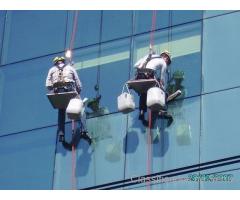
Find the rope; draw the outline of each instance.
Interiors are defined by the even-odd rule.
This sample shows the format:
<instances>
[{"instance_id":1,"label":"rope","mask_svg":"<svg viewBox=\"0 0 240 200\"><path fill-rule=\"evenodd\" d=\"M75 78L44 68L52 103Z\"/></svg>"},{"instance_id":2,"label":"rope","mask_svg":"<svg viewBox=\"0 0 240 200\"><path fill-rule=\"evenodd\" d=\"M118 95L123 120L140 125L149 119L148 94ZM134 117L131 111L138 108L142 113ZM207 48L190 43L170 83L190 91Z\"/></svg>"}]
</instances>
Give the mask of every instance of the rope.
<instances>
[{"instance_id":1,"label":"rope","mask_svg":"<svg viewBox=\"0 0 240 200\"><path fill-rule=\"evenodd\" d=\"M169 22L168 37L168 51L170 51L171 53L172 48L172 44L171 46L172 42L171 44L172 38L172 11L169 11ZM168 84L171 79L171 67L168 67Z\"/></svg>"},{"instance_id":2,"label":"rope","mask_svg":"<svg viewBox=\"0 0 240 200\"><path fill-rule=\"evenodd\" d=\"M72 178L71 176L72 188L73 190L76 189L76 150L74 144L72 144ZM74 135L76 126L75 128L75 122L76 121L72 120L72 138Z\"/></svg>"},{"instance_id":3,"label":"rope","mask_svg":"<svg viewBox=\"0 0 240 200\"><path fill-rule=\"evenodd\" d=\"M151 132L152 116L152 112L150 110L149 113L148 119L149 121L148 128L147 143L148 147L147 150L148 148L147 159L147 175L150 175L152 170L152 145L151 146L152 141ZM151 189L150 182L148 182L150 181L146 182L147 189Z\"/></svg>"},{"instance_id":4,"label":"rope","mask_svg":"<svg viewBox=\"0 0 240 200\"><path fill-rule=\"evenodd\" d=\"M154 34L156 27L156 10L155 10L153 11L152 12L152 23L150 37L150 49L152 47L153 49L154 43Z\"/></svg>"},{"instance_id":5,"label":"rope","mask_svg":"<svg viewBox=\"0 0 240 200\"><path fill-rule=\"evenodd\" d=\"M74 45L77 29L78 17L79 11L75 11L74 15L73 26L71 37L70 42L69 50L72 50L74 46L72 45Z\"/></svg>"},{"instance_id":6,"label":"rope","mask_svg":"<svg viewBox=\"0 0 240 200\"><path fill-rule=\"evenodd\" d=\"M71 35L70 43L69 48L70 52L72 53L72 49L73 49L76 36L78 21L78 17L79 11L75 11L74 16L73 23L73 27ZM71 179L72 185L72 189L76 189L76 149L73 143L72 146L72 175ZM72 120L72 141L75 131L75 122L76 121ZM70 61L71 63L72 57L72 56L71 54Z\"/></svg>"},{"instance_id":7,"label":"rope","mask_svg":"<svg viewBox=\"0 0 240 200\"><path fill-rule=\"evenodd\" d=\"M149 124L148 124L147 147L147 174L150 175L152 170L152 144L151 146L152 140L151 133L152 115L152 113L149 109L149 114L148 118ZM154 43L154 35L156 27L156 14L157 14L156 10L153 10L152 13L152 23L150 37L150 52L151 54L153 49ZM147 189L151 189L150 182L148 182L146 183Z\"/></svg>"}]
</instances>

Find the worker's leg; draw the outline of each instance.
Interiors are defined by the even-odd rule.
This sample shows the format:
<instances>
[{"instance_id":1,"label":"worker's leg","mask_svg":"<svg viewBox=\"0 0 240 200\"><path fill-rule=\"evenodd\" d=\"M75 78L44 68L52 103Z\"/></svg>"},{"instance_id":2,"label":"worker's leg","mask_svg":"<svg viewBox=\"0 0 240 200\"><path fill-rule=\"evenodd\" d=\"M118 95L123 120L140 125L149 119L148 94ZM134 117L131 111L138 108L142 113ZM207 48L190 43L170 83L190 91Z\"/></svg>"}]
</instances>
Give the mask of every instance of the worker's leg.
<instances>
[{"instance_id":1,"label":"worker's leg","mask_svg":"<svg viewBox=\"0 0 240 200\"><path fill-rule=\"evenodd\" d=\"M59 109L58 112L58 129L59 141L61 142L65 141L65 111L66 113L65 109Z\"/></svg>"},{"instance_id":2,"label":"worker's leg","mask_svg":"<svg viewBox=\"0 0 240 200\"><path fill-rule=\"evenodd\" d=\"M82 137L86 140L88 140L86 141L90 144L92 143L92 139L88 132L87 128L86 119L86 114L87 113L83 112L80 119L81 123Z\"/></svg>"},{"instance_id":3,"label":"worker's leg","mask_svg":"<svg viewBox=\"0 0 240 200\"><path fill-rule=\"evenodd\" d=\"M147 95L146 93L142 93L140 96L139 101L139 120L142 120L142 122L144 126L148 126L148 122L145 118L145 114L147 111L147 104L146 106Z\"/></svg>"}]
</instances>

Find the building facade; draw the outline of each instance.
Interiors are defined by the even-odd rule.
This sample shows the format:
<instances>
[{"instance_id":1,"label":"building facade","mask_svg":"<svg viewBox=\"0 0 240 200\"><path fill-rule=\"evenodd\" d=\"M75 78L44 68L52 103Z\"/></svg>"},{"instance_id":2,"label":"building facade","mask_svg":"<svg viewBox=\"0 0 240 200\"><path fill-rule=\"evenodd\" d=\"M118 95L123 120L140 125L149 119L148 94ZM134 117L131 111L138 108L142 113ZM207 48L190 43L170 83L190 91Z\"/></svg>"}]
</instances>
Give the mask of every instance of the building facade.
<instances>
[{"instance_id":1,"label":"building facade","mask_svg":"<svg viewBox=\"0 0 240 200\"><path fill-rule=\"evenodd\" d=\"M240 29L240 11L156 11L156 30L152 33L154 40L154 48L158 53L167 48L172 54L173 59L170 69L170 78L176 70L184 73L183 88L184 96L171 103L168 108L175 120L168 128L164 120L158 118L151 130L143 126L138 119L138 109L126 115L117 111L117 96L121 94L124 83L135 75L133 64L140 58L148 53L152 23L152 11L0 11L0 157L0 189L132 189L240 189L240 153L239 140L240 86L238 54ZM86 141L81 140L75 153L65 150L57 138L57 111L53 109L46 96L45 78L55 56L64 55L65 50L71 45L71 40L73 45L73 60L83 85L82 97L94 98L101 94L99 109L95 110L87 108L87 127L93 139L93 143L90 147ZM67 139L71 139L71 123L68 119L66 126ZM139 98L134 92L136 104Z\"/></svg>"}]
</instances>

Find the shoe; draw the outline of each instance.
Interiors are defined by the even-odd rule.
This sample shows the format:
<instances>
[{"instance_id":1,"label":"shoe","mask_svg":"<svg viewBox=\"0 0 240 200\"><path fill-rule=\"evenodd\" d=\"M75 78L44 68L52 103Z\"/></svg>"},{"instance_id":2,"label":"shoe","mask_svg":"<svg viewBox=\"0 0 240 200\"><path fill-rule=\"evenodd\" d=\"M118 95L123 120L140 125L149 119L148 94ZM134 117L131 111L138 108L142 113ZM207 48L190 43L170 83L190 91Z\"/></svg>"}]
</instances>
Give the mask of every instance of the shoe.
<instances>
[{"instance_id":1,"label":"shoe","mask_svg":"<svg viewBox=\"0 0 240 200\"><path fill-rule=\"evenodd\" d=\"M64 142L65 141L65 137L63 132L61 130L59 133L59 142Z\"/></svg>"},{"instance_id":2,"label":"shoe","mask_svg":"<svg viewBox=\"0 0 240 200\"><path fill-rule=\"evenodd\" d=\"M168 127L172 124L173 120L173 119L172 115L167 113L167 111L161 110L159 113L159 117L163 119L168 119L167 126Z\"/></svg>"},{"instance_id":3,"label":"shoe","mask_svg":"<svg viewBox=\"0 0 240 200\"><path fill-rule=\"evenodd\" d=\"M66 149L70 151L72 151L72 144L66 143L68 142L63 141L62 144L64 147Z\"/></svg>"},{"instance_id":4,"label":"shoe","mask_svg":"<svg viewBox=\"0 0 240 200\"><path fill-rule=\"evenodd\" d=\"M89 144L90 146L92 143L92 139L90 135L89 135L87 131L83 131L81 135L82 138L86 140Z\"/></svg>"}]
</instances>

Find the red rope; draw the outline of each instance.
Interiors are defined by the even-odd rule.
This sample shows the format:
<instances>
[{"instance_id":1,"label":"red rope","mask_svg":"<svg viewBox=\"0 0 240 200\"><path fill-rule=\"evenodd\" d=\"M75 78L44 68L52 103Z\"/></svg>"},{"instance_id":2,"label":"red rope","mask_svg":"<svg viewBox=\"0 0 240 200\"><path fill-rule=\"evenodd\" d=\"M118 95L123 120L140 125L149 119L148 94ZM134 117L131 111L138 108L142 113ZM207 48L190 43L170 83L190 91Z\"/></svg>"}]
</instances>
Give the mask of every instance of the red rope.
<instances>
[{"instance_id":1,"label":"red rope","mask_svg":"<svg viewBox=\"0 0 240 200\"><path fill-rule=\"evenodd\" d=\"M73 26L73 27L70 40L69 50L72 52L73 47L74 49L74 44L76 36L77 29L78 25L78 17L79 11L75 11L74 15Z\"/></svg>"},{"instance_id":2,"label":"red rope","mask_svg":"<svg viewBox=\"0 0 240 200\"><path fill-rule=\"evenodd\" d=\"M72 146L72 179L71 177L72 185L72 189L76 189L76 150L74 144ZM75 122L76 121L72 120L72 137L75 131Z\"/></svg>"},{"instance_id":3,"label":"red rope","mask_svg":"<svg viewBox=\"0 0 240 200\"><path fill-rule=\"evenodd\" d=\"M150 44L152 48L154 44L154 34L156 27L156 13L157 13L155 9L153 12L152 10L152 23L150 37Z\"/></svg>"},{"instance_id":4,"label":"red rope","mask_svg":"<svg viewBox=\"0 0 240 200\"><path fill-rule=\"evenodd\" d=\"M149 122L148 126L147 145L148 146L147 149L147 174L150 175L152 170L152 144L151 146L152 140L151 133L152 115L152 113L149 109L149 114L148 118ZM156 27L156 10L153 10L152 13L152 23L150 37L150 48L153 48L154 42L154 34ZM151 189L150 182L146 182L147 189Z\"/></svg>"},{"instance_id":5,"label":"red rope","mask_svg":"<svg viewBox=\"0 0 240 200\"><path fill-rule=\"evenodd\" d=\"M148 147L147 150L148 148L147 159L147 175L150 175L152 170L152 164L151 166L152 160L152 144L151 146L152 141L151 132L152 116L152 113L149 109L149 114L148 118L149 122L148 127L147 143ZM147 182L147 189L151 189L150 182Z\"/></svg>"}]
</instances>

